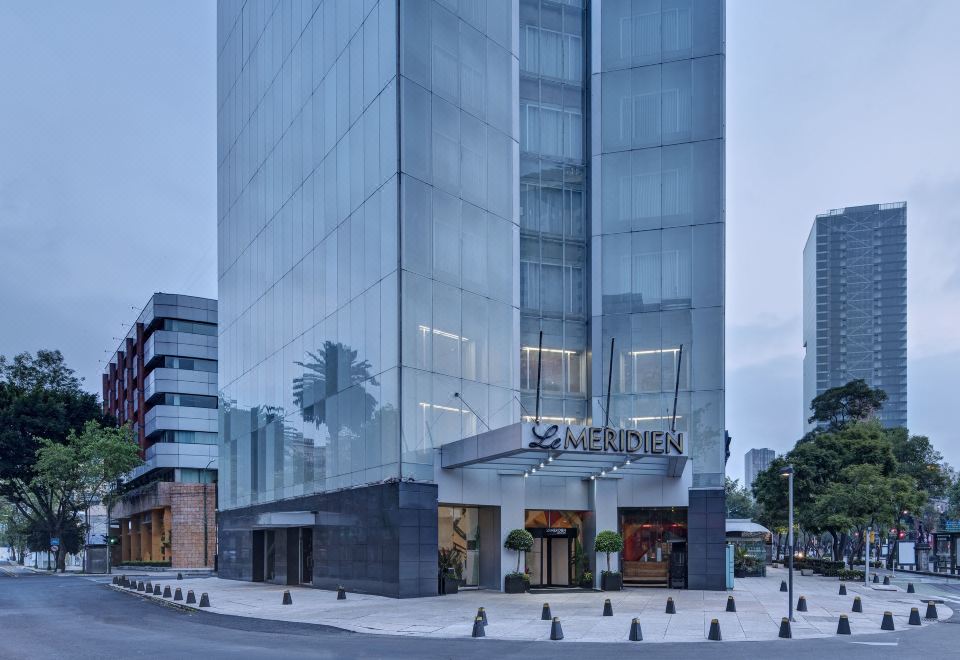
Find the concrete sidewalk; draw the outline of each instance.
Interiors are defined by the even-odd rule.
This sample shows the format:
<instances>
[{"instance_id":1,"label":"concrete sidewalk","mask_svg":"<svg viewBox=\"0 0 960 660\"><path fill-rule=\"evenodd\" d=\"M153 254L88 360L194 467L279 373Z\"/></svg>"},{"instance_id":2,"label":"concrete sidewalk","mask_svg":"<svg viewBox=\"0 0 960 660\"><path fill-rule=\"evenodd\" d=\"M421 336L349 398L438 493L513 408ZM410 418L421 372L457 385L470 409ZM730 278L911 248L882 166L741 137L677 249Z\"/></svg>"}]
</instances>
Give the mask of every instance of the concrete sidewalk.
<instances>
[{"instance_id":1,"label":"concrete sidewalk","mask_svg":"<svg viewBox=\"0 0 960 660\"><path fill-rule=\"evenodd\" d=\"M464 591L452 596L403 600L349 593L346 601L337 601L335 592L302 587L290 587L208 578L163 581L161 586L181 587L184 597L192 589L198 601L205 591L212 602L208 612L263 619L322 624L357 632L432 637L469 637L478 607L484 606L489 622L485 632L488 638L522 640L549 640L551 623L540 620L542 604L549 601L553 615L561 620L565 641L626 642L632 617L639 617L645 642L704 641L713 618L718 619L724 641L777 639L781 618L786 615L787 595L778 590L786 570L770 569L766 578L737 579L735 591L725 592L633 588L618 592L590 592L510 595L491 591ZM839 580L832 578L795 576L794 595L806 597L808 612L796 612L792 630L794 639L835 636L839 615L847 614L853 634L879 633L884 611L892 611L897 631L921 628L907 625L911 607L918 607L922 618L925 613L924 584L915 585L919 593L907 594L904 588L847 583L848 596L838 596ZM664 612L667 596L674 598L677 614L669 615ZM610 598L615 615L602 617L604 599ZM737 613L725 613L728 595L734 595ZM854 596L861 596L863 614L851 612ZM937 605L940 619L950 618L952 611L943 604ZM293 605L282 605L282 592L290 588ZM170 601L154 595L153 599ZM923 627L933 624L924 620Z\"/></svg>"}]
</instances>

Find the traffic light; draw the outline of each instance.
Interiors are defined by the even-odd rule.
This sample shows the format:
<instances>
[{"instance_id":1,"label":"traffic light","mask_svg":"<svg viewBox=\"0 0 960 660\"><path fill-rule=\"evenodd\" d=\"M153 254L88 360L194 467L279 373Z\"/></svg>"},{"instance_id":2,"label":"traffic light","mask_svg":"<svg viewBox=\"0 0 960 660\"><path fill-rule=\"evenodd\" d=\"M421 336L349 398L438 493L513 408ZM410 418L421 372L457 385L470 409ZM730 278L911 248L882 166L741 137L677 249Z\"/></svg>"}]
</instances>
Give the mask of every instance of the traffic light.
<instances>
[{"instance_id":1,"label":"traffic light","mask_svg":"<svg viewBox=\"0 0 960 660\"><path fill-rule=\"evenodd\" d=\"M119 543L119 538L116 536L110 535L112 536L108 536L108 540L107 540L109 545L114 545L118 543Z\"/></svg>"}]
</instances>

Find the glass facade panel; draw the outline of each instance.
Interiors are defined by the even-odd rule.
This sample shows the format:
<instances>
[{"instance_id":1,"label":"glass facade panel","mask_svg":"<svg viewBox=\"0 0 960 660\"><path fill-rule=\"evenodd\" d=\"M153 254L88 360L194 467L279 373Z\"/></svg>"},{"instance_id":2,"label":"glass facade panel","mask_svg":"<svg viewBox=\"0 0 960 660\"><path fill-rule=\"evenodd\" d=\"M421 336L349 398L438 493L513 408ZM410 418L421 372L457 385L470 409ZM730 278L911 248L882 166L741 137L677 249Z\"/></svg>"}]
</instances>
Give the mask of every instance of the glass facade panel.
<instances>
[{"instance_id":1,"label":"glass facade panel","mask_svg":"<svg viewBox=\"0 0 960 660\"><path fill-rule=\"evenodd\" d=\"M221 449L224 458L221 507L230 508L401 477L434 482L436 448L487 427L497 428L532 416L537 369L541 368L544 419L579 423L601 418L606 369L613 367L611 425L652 428L673 422L673 384L681 379L675 424L691 432L693 447L707 458L694 465L694 486L723 486L723 2L682 0L570 1L532 0L476 2L324 0L314 3L247 4L219 12L218 121ZM607 352L610 339L617 338L613 362Z\"/></svg>"},{"instance_id":2,"label":"glass facade panel","mask_svg":"<svg viewBox=\"0 0 960 660\"><path fill-rule=\"evenodd\" d=\"M520 289L521 323L520 380L525 419L533 420L538 364L542 360L541 419L583 423L589 389L586 376L587 276L587 236L585 136L586 100L584 83L586 66L585 12L581 2L558 3L547 0L520 0L520 143L521 161L520 184ZM540 331L543 331L543 351L539 351Z\"/></svg>"},{"instance_id":3,"label":"glass facade panel","mask_svg":"<svg viewBox=\"0 0 960 660\"><path fill-rule=\"evenodd\" d=\"M438 550L453 551L454 571L457 578L461 580L464 586L478 586L480 577L479 509L474 507L450 506L440 505L438 509Z\"/></svg>"},{"instance_id":4,"label":"glass facade panel","mask_svg":"<svg viewBox=\"0 0 960 660\"><path fill-rule=\"evenodd\" d=\"M401 48L399 71L401 79L400 139L402 272L400 298L402 325L401 477L433 481L435 448L487 427L497 415L500 422L516 421L517 355L489 348L519 345L518 274L515 266L519 240L516 211L518 138L513 120L516 97L512 93L518 54L512 51L510 3L450 3L400 1Z\"/></svg>"},{"instance_id":5,"label":"glass facade panel","mask_svg":"<svg viewBox=\"0 0 960 660\"><path fill-rule=\"evenodd\" d=\"M220 11L218 71L218 201L219 289L223 303L219 335L223 348L219 367L221 456L220 507L230 508L399 477L397 302L398 224L396 4L392 2L346 3L327 0L316 5L247 3L233 12ZM405 146L429 150L429 143Z\"/></svg>"},{"instance_id":6,"label":"glass facade panel","mask_svg":"<svg viewBox=\"0 0 960 660\"><path fill-rule=\"evenodd\" d=\"M609 344L615 338L610 425L654 429L675 427L690 434L694 487L720 488L723 484L725 448L723 407L723 238L724 234L723 165L723 3L670 0L615 0L594 8L594 38L600 37L599 61L592 61L593 98L600 103L592 108L592 179L599 192L593 198L591 277L599 281L591 302L594 340L603 346L602 359L593 361L592 383L602 391L610 367ZM600 397L594 399L594 418L603 413ZM680 386L675 411L672 390Z\"/></svg>"}]
</instances>

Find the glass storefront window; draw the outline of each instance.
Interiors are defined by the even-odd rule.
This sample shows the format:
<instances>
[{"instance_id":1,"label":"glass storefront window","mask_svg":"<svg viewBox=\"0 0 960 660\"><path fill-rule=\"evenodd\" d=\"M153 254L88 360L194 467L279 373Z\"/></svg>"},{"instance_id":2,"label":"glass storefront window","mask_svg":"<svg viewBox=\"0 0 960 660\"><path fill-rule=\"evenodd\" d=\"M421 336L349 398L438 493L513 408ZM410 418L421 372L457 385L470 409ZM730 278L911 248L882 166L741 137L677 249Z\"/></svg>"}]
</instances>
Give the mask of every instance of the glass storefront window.
<instances>
[{"instance_id":1,"label":"glass storefront window","mask_svg":"<svg viewBox=\"0 0 960 660\"><path fill-rule=\"evenodd\" d=\"M438 509L438 549L452 549L460 551L460 564L457 568L457 577L462 580L463 586L478 586L480 566L479 559L479 515L477 507L448 506L440 505Z\"/></svg>"},{"instance_id":2,"label":"glass storefront window","mask_svg":"<svg viewBox=\"0 0 960 660\"><path fill-rule=\"evenodd\" d=\"M620 526L624 541L624 549L621 557L624 583L671 586L671 577L680 578L685 574L685 565L687 530L687 508L645 509L621 509L620 514Z\"/></svg>"}]
</instances>

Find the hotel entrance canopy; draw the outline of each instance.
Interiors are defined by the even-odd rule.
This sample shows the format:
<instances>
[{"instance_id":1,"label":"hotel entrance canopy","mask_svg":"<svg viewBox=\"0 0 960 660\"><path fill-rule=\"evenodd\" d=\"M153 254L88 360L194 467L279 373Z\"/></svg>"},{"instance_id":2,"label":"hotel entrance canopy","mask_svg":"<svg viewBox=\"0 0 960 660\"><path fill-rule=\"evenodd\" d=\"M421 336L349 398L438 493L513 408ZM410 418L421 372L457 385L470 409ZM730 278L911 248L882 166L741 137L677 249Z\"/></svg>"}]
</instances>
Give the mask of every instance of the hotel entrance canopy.
<instances>
[{"instance_id":1,"label":"hotel entrance canopy","mask_svg":"<svg viewBox=\"0 0 960 660\"><path fill-rule=\"evenodd\" d=\"M685 433L545 424L516 423L444 445L441 449L441 466L445 469L465 468L494 470L501 474L570 477L585 479L602 478L621 478L632 474L680 478L688 458Z\"/></svg>"}]
</instances>

